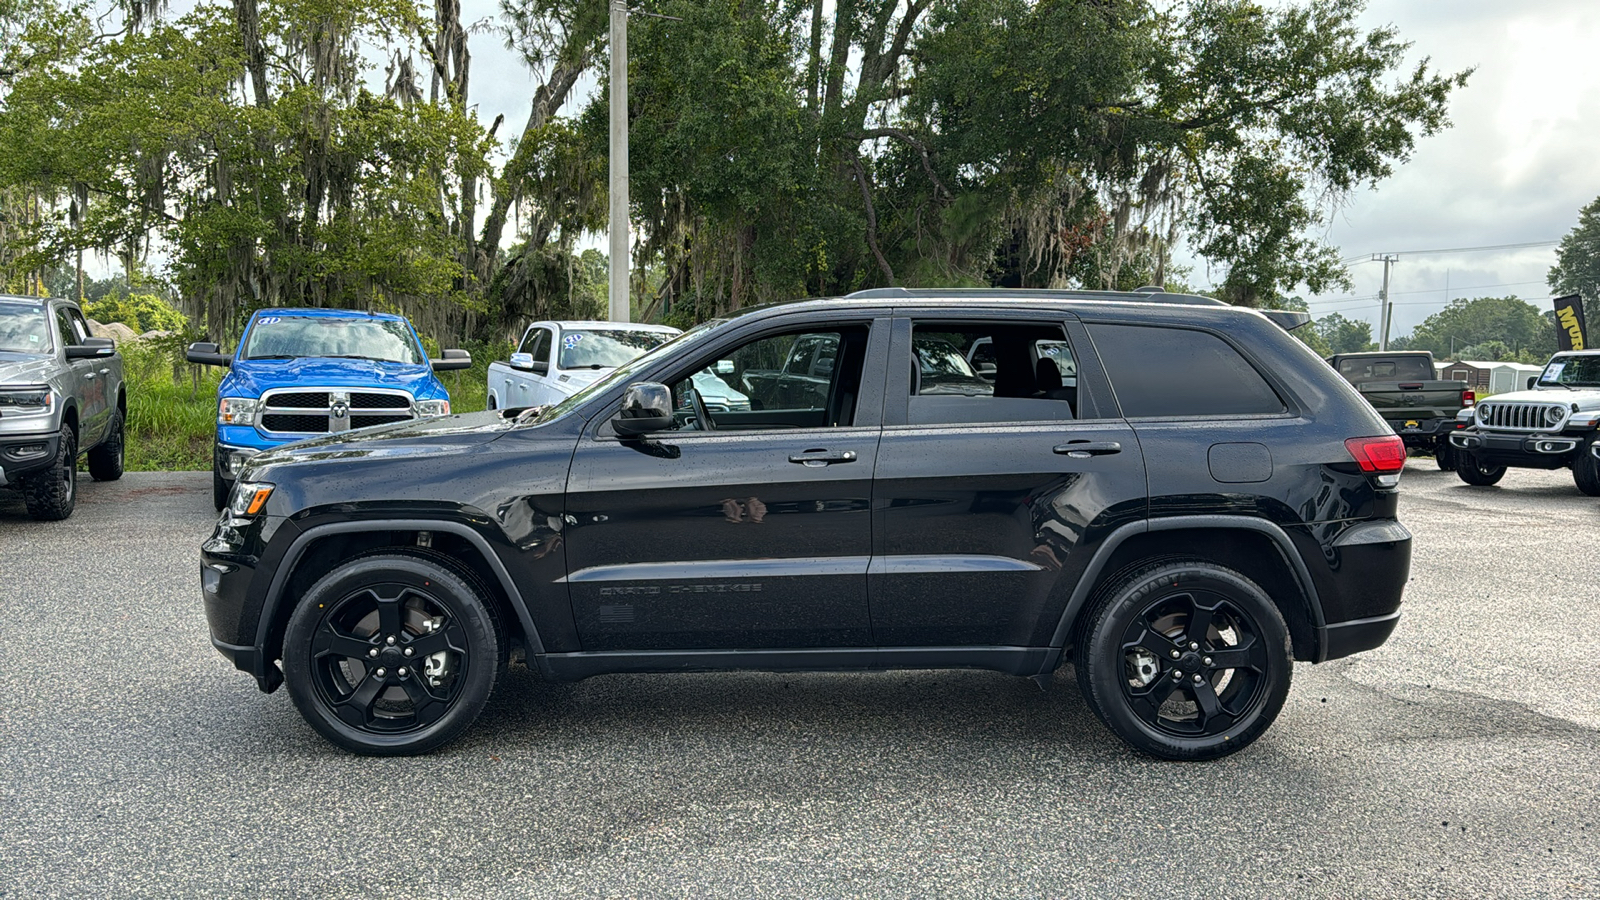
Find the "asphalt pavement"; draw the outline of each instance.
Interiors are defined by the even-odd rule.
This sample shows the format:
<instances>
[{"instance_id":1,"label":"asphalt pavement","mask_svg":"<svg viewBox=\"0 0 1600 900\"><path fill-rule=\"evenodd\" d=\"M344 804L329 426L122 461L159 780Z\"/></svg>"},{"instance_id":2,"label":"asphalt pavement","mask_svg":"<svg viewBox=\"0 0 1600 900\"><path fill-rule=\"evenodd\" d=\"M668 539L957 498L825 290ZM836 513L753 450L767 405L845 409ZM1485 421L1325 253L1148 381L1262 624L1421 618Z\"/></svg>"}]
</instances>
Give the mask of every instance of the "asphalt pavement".
<instances>
[{"instance_id":1,"label":"asphalt pavement","mask_svg":"<svg viewBox=\"0 0 1600 900\"><path fill-rule=\"evenodd\" d=\"M1272 730L1245 752L1212 764L1161 763L1133 754L1091 716L1066 669L1045 692L1030 681L989 673L610 675L571 685L546 684L517 666L465 737L431 757L381 760L350 756L326 743L301 721L285 692L265 696L210 648L199 600L197 548L213 522L207 473L132 474L113 484L82 482L78 512L65 523L32 523L16 494L0 492L0 897L1390 897L1594 897L1600 894L1600 500L1578 495L1567 472L1510 472L1498 488L1472 488L1416 459L1403 478L1402 519L1417 537L1405 618L1387 646L1351 659L1296 667L1290 699Z\"/></svg>"}]
</instances>

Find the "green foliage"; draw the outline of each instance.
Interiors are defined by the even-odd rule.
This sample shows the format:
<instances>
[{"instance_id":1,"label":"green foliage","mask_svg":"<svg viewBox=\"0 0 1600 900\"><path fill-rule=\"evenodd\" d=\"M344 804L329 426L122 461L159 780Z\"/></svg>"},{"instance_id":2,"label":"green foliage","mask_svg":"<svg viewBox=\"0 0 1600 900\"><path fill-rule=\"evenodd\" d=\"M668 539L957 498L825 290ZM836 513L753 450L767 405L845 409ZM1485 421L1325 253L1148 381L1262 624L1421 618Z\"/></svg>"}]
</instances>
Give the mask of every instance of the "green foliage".
<instances>
[{"instance_id":1,"label":"green foliage","mask_svg":"<svg viewBox=\"0 0 1600 900\"><path fill-rule=\"evenodd\" d=\"M1547 277L1549 285L1557 296L1582 295L1586 322L1590 330L1590 337L1600 332L1600 197L1580 210L1578 223L1560 242L1557 249L1557 263L1551 269Z\"/></svg>"},{"instance_id":2,"label":"green foliage","mask_svg":"<svg viewBox=\"0 0 1600 900\"><path fill-rule=\"evenodd\" d=\"M1364 321L1349 319L1338 313L1332 313L1315 321L1310 327L1315 330L1319 338L1328 349L1328 355L1376 350L1377 346L1373 341L1371 324ZM1401 349L1391 342L1391 349Z\"/></svg>"},{"instance_id":3,"label":"green foliage","mask_svg":"<svg viewBox=\"0 0 1600 900\"><path fill-rule=\"evenodd\" d=\"M102 299L88 302L84 307L86 317L105 323L120 322L127 325L137 334L156 330L181 332L188 328L188 323L183 314L160 298L152 294L135 293L107 296Z\"/></svg>"},{"instance_id":4,"label":"green foliage","mask_svg":"<svg viewBox=\"0 0 1600 900\"><path fill-rule=\"evenodd\" d=\"M1556 348L1556 334L1550 315L1531 304L1514 297L1455 299L1443 310L1430 316L1413 330L1410 341L1411 349L1430 350L1437 359L1469 359L1543 362ZM1469 356L1468 350L1493 342L1506 349L1489 346L1486 351L1503 352L1503 356Z\"/></svg>"}]
</instances>

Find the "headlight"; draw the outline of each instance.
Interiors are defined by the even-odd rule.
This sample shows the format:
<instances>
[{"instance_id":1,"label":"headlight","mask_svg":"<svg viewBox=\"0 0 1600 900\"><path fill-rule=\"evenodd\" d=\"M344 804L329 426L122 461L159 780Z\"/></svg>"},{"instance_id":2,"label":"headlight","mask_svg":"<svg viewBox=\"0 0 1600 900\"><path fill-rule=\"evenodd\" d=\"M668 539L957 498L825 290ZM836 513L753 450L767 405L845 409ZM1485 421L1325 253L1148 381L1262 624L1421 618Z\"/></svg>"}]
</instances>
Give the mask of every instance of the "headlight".
<instances>
[{"instance_id":1,"label":"headlight","mask_svg":"<svg viewBox=\"0 0 1600 900\"><path fill-rule=\"evenodd\" d=\"M225 397L220 399L219 404L217 421L218 425L254 425L262 401L254 398L235 398Z\"/></svg>"},{"instance_id":2,"label":"headlight","mask_svg":"<svg viewBox=\"0 0 1600 900\"><path fill-rule=\"evenodd\" d=\"M228 513L235 518L252 517L261 514L275 487L272 483L240 482L235 487L228 508Z\"/></svg>"},{"instance_id":3,"label":"headlight","mask_svg":"<svg viewBox=\"0 0 1600 900\"><path fill-rule=\"evenodd\" d=\"M420 400L415 402L415 408L418 416L438 416L450 414L450 404L448 400Z\"/></svg>"},{"instance_id":4,"label":"headlight","mask_svg":"<svg viewBox=\"0 0 1600 900\"><path fill-rule=\"evenodd\" d=\"M1477 414L1482 421L1487 421L1490 419L1491 407L1484 405L1479 405L1477 409Z\"/></svg>"},{"instance_id":5,"label":"headlight","mask_svg":"<svg viewBox=\"0 0 1600 900\"><path fill-rule=\"evenodd\" d=\"M49 388L41 386L37 387L0 389L0 415L12 415L17 416L46 414L53 409L53 396Z\"/></svg>"},{"instance_id":6,"label":"headlight","mask_svg":"<svg viewBox=\"0 0 1600 900\"><path fill-rule=\"evenodd\" d=\"M1564 410L1560 407L1552 406L1547 409L1544 417L1547 425L1553 426L1559 424L1562 420L1564 416Z\"/></svg>"}]
</instances>

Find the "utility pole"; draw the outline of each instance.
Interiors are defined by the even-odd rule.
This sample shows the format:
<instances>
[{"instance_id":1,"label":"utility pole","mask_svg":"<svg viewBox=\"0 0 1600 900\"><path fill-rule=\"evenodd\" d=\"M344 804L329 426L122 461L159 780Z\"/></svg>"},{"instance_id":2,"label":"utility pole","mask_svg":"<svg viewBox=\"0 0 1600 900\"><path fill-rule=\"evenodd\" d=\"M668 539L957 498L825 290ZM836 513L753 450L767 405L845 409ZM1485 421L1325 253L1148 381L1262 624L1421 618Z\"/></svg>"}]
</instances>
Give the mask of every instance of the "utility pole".
<instances>
[{"instance_id":1,"label":"utility pole","mask_svg":"<svg viewBox=\"0 0 1600 900\"><path fill-rule=\"evenodd\" d=\"M1392 305L1389 290L1391 268L1398 258L1397 254L1374 254L1371 259L1384 262L1383 283L1380 295L1380 326L1379 351L1386 351L1392 317Z\"/></svg>"},{"instance_id":2,"label":"utility pole","mask_svg":"<svg viewBox=\"0 0 1600 900\"><path fill-rule=\"evenodd\" d=\"M628 169L627 42L626 34L628 10L625 0L610 0L610 66L609 145L609 320L620 322L630 322L629 265L629 192Z\"/></svg>"}]
</instances>

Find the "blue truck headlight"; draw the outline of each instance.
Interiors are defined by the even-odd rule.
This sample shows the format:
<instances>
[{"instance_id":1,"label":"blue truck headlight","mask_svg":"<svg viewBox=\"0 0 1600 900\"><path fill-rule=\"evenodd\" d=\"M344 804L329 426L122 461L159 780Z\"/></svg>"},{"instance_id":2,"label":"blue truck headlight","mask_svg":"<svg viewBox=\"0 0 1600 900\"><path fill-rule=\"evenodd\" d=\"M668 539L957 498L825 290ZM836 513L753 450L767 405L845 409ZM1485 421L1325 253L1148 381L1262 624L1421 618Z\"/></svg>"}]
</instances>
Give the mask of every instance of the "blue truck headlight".
<instances>
[{"instance_id":1,"label":"blue truck headlight","mask_svg":"<svg viewBox=\"0 0 1600 900\"><path fill-rule=\"evenodd\" d=\"M219 400L217 423L221 425L254 425L261 401L255 398L246 398L224 397Z\"/></svg>"},{"instance_id":2,"label":"blue truck headlight","mask_svg":"<svg viewBox=\"0 0 1600 900\"><path fill-rule=\"evenodd\" d=\"M450 404L448 400L419 400L414 402L417 416L438 416L450 414Z\"/></svg>"}]
</instances>

